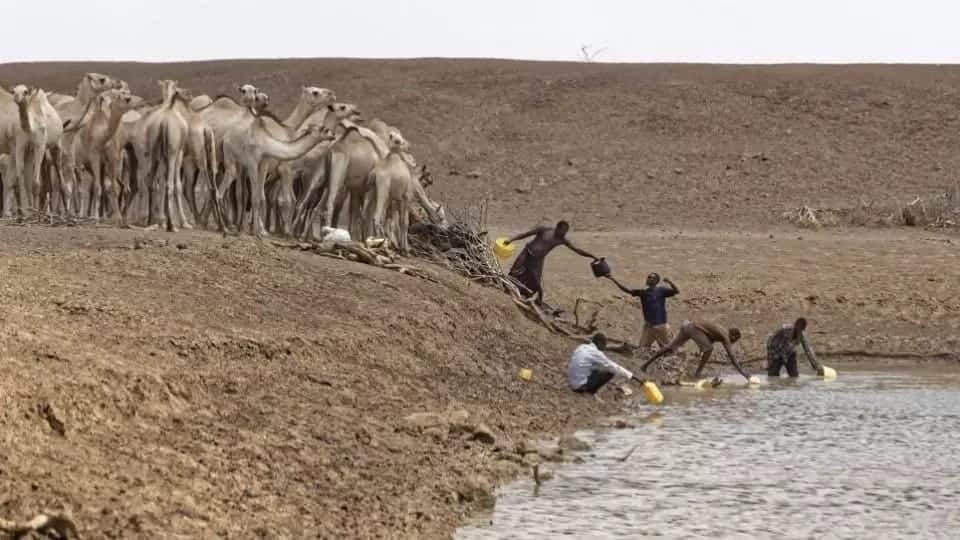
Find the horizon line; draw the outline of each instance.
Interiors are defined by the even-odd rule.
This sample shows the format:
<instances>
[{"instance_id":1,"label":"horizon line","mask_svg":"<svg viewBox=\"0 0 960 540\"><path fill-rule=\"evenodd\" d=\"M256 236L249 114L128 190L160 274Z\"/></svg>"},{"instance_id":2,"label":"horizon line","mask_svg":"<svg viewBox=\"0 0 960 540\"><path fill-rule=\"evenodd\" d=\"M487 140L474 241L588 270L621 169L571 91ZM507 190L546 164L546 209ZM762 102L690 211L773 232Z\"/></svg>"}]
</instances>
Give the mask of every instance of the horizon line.
<instances>
[{"instance_id":1,"label":"horizon line","mask_svg":"<svg viewBox=\"0 0 960 540\"><path fill-rule=\"evenodd\" d=\"M157 60L105 59L88 59L20 60L0 62L0 66L17 65L97 63L110 64L144 64L148 65L226 62L256 62L275 61L280 62L309 60L328 61L361 61L384 62L435 61L490 61L528 63L623 65L665 65L766 67L781 66L960 66L960 60L952 61L875 61L868 60L848 61L739 61L675 60L621 61L613 60L555 59L538 59L499 57L469 56L450 57L442 56L386 57L312 56L285 56L283 57L222 57L195 59Z\"/></svg>"}]
</instances>

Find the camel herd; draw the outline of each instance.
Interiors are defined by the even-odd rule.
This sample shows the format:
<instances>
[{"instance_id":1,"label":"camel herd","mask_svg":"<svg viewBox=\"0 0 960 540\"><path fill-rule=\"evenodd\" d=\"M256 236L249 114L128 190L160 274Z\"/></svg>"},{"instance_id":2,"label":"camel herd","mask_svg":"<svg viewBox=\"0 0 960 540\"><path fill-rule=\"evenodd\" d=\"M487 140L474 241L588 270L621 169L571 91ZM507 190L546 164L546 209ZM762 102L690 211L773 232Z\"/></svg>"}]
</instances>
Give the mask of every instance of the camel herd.
<instances>
[{"instance_id":1,"label":"camel herd","mask_svg":"<svg viewBox=\"0 0 960 540\"><path fill-rule=\"evenodd\" d=\"M238 97L195 95L172 80L159 80L160 98L150 102L131 93L126 83L101 73L86 73L72 96L21 85L0 89L0 174L2 178L1 215L44 213L109 221L123 226L166 227L169 231L209 224L211 213L220 231L248 229L258 237L270 232L311 241L318 225L323 232L336 228L344 205L348 200L349 232L353 238L382 237L405 253L411 214L442 224L445 220L442 206L430 200L424 189L431 181L426 166L417 167L408 143L399 130L376 118L366 122L354 104L338 102L333 90L304 85L297 105L282 121L269 110L269 95L250 84L238 86Z\"/></svg>"}]
</instances>

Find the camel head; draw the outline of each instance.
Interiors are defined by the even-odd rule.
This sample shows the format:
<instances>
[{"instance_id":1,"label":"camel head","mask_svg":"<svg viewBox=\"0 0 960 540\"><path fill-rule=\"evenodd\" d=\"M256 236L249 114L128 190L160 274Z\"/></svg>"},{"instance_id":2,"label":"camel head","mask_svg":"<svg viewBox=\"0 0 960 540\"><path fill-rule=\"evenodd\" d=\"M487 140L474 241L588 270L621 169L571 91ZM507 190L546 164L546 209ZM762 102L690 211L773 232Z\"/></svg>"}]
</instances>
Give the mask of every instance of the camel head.
<instances>
[{"instance_id":1,"label":"camel head","mask_svg":"<svg viewBox=\"0 0 960 540\"><path fill-rule=\"evenodd\" d=\"M253 107L255 111L259 112L264 110L268 108L270 100L269 95L263 91L257 90L254 97Z\"/></svg>"},{"instance_id":2,"label":"camel head","mask_svg":"<svg viewBox=\"0 0 960 540\"><path fill-rule=\"evenodd\" d=\"M332 129L325 126L315 124L311 124L300 128L297 132L297 137L310 136L318 137L318 143L333 141L336 137Z\"/></svg>"},{"instance_id":3,"label":"camel head","mask_svg":"<svg viewBox=\"0 0 960 540\"><path fill-rule=\"evenodd\" d=\"M237 90L240 95L242 104L247 107L251 107L255 105L257 95L259 91L258 88L251 84L237 85Z\"/></svg>"},{"instance_id":4,"label":"camel head","mask_svg":"<svg viewBox=\"0 0 960 540\"><path fill-rule=\"evenodd\" d=\"M157 84L161 87L161 91L163 99L166 102L173 99L179 89L178 81L167 79L159 80L158 79Z\"/></svg>"},{"instance_id":5,"label":"camel head","mask_svg":"<svg viewBox=\"0 0 960 540\"><path fill-rule=\"evenodd\" d=\"M104 92L97 97L98 102L101 108L107 107L112 114L117 114L121 115L135 107L136 103L134 97L128 90L118 89L112 89Z\"/></svg>"},{"instance_id":6,"label":"camel head","mask_svg":"<svg viewBox=\"0 0 960 540\"><path fill-rule=\"evenodd\" d=\"M348 103L337 102L329 104L326 108L339 120L348 120L357 122L362 120L361 113L356 105Z\"/></svg>"},{"instance_id":7,"label":"camel head","mask_svg":"<svg viewBox=\"0 0 960 540\"><path fill-rule=\"evenodd\" d=\"M325 105L332 103L336 101L336 94L331 90L313 86L302 86L301 100L315 108L319 108Z\"/></svg>"},{"instance_id":8,"label":"camel head","mask_svg":"<svg viewBox=\"0 0 960 540\"><path fill-rule=\"evenodd\" d=\"M14 87L11 92L13 96L14 102L19 104L30 100L37 94L38 88L31 88L23 84L19 84Z\"/></svg>"},{"instance_id":9,"label":"camel head","mask_svg":"<svg viewBox=\"0 0 960 540\"><path fill-rule=\"evenodd\" d=\"M86 74L82 83L88 85L93 92L93 93L98 94L109 89L120 88L120 85L125 83L103 74L91 72Z\"/></svg>"},{"instance_id":10,"label":"camel head","mask_svg":"<svg viewBox=\"0 0 960 540\"><path fill-rule=\"evenodd\" d=\"M391 151L400 151L400 152L409 150L410 144L397 130L390 130L387 135L387 144Z\"/></svg>"},{"instance_id":11,"label":"camel head","mask_svg":"<svg viewBox=\"0 0 960 540\"><path fill-rule=\"evenodd\" d=\"M178 95L187 102L190 102L194 97L192 91L189 89L183 88L178 86L176 89L176 94Z\"/></svg>"}]
</instances>

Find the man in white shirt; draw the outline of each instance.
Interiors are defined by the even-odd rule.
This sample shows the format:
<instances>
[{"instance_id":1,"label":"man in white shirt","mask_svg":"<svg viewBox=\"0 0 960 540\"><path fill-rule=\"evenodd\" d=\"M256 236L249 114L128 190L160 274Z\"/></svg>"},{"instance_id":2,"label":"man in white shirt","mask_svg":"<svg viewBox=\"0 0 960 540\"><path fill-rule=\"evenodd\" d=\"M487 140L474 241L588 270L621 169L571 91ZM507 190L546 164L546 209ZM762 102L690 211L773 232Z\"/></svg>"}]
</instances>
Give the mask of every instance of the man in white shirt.
<instances>
[{"instance_id":1,"label":"man in white shirt","mask_svg":"<svg viewBox=\"0 0 960 540\"><path fill-rule=\"evenodd\" d=\"M605 335L597 332L592 339L592 343L580 345L574 351L568 366L568 385L574 392L595 395L597 391L613 379L615 375L621 375L628 379L633 379L641 383L644 382L633 376L632 372L610 360L604 353L607 343Z\"/></svg>"}]
</instances>

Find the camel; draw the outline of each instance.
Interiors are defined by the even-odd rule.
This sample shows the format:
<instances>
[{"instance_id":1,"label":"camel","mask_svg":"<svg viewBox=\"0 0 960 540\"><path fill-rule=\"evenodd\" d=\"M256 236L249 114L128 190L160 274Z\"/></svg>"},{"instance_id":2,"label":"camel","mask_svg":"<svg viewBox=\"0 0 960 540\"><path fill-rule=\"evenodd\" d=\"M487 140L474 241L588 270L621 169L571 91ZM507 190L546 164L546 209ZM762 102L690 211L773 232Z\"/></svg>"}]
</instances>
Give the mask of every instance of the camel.
<instances>
[{"instance_id":1,"label":"camel","mask_svg":"<svg viewBox=\"0 0 960 540\"><path fill-rule=\"evenodd\" d=\"M94 97L109 89L122 89L124 83L109 76L99 73L91 72L85 74L78 84L75 97L68 99L57 99L55 103L51 103L62 120L63 134L61 138L61 172L57 180L61 195L60 208L54 206L54 210L61 210L68 215L73 215L73 206L74 193L77 183L75 172L76 162L72 150L74 146L74 139L79 129L87 121Z\"/></svg>"},{"instance_id":2,"label":"camel","mask_svg":"<svg viewBox=\"0 0 960 540\"><path fill-rule=\"evenodd\" d=\"M49 108L43 91L35 88L31 89L24 85L17 85L9 95L16 110L16 127L12 132L12 140L6 143L8 154L12 143L12 158L8 163L8 170L4 178L4 212L7 216L12 205L14 190L18 195L18 213L22 215L38 208L39 202L41 165L47 144L46 118L43 110L45 105ZM6 103L4 118L0 121L10 125L10 115L9 102Z\"/></svg>"},{"instance_id":3,"label":"camel","mask_svg":"<svg viewBox=\"0 0 960 540\"><path fill-rule=\"evenodd\" d=\"M270 100L264 93L257 91L255 103L251 108L258 114L266 118L264 125L274 137L282 140L291 138L295 130L303 126L308 120L314 116L317 110L322 110L336 99L335 93L329 89L313 86L302 86L301 91L301 96L296 106L283 121L276 121L272 114L265 113ZM220 130L224 138L228 133L245 130L253 119L253 114L236 114L231 126L225 126ZM222 162L224 166L224 177L218 189L221 194L225 193L233 184L237 169L232 165L227 175L228 159L224 153ZM233 214L238 225L243 222L242 213L245 204L236 204ZM268 174L277 168L277 163L271 159L264 164ZM203 213L205 219L207 213L207 207Z\"/></svg>"},{"instance_id":4,"label":"camel","mask_svg":"<svg viewBox=\"0 0 960 540\"><path fill-rule=\"evenodd\" d=\"M153 168L156 164L147 156L148 150L147 126L161 106L145 107L139 111L139 118L134 119L131 114L133 124L120 129L121 139L114 144L124 151L131 172L130 189L130 196L124 211L125 220L129 223L134 214L145 217L154 225L159 218L158 211L162 210L162 205L153 205L154 212L150 216L150 193L148 180L153 178ZM259 90L251 84L243 84L236 87L240 97L240 103L227 95L217 96L210 105L196 112L200 120L214 132L216 149L224 133L233 125L251 114L250 109L256 103ZM208 160L208 164L215 167L218 159L223 159L219 149L214 159ZM206 210L202 213L206 216Z\"/></svg>"},{"instance_id":5,"label":"camel","mask_svg":"<svg viewBox=\"0 0 960 540\"><path fill-rule=\"evenodd\" d=\"M158 172L162 168L165 172L165 182L161 185L159 173L152 183L153 193L154 219L165 213L167 230L175 233L178 229L175 220L179 220L180 225L185 228L193 228L186 217L181 170L189 127L186 120L178 111L175 104L177 98L178 82L174 80L158 80L158 84L162 87L162 105L147 120L146 128L147 136L147 152L145 157L150 161L156 160ZM164 185L166 189L166 198L160 190Z\"/></svg>"},{"instance_id":6,"label":"camel","mask_svg":"<svg viewBox=\"0 0 960 540\"><path fill-rule=\"evenodd\" d=\"M271 133L264 116L254 117L245 130L235 130L227 134L223 141L224 149L225 167L235 167L234 163L244 169L251 181L252 228L254 236L261 237L266 233L261 214L265 208L265 195L264 190L266 171L263 161L267 158L285 161L295 159L302 156L320 143L334 140L333 131L329 128L312 125L300 129L294 139L287 141L278 138ZM225 188L229 187L229 183L217 189L217 205ZM225 172L225 181L234 176L236 171Z\"/></svg>"},{"instance_id":7,"label":"camel","mask_svg":"<svg viewBox=\"0 0 960 540\"><path fill-rule=\"evenodd\" d=\"M114 161L119 157L108 151L108 145L115 135L121 123L123 115L135 105L134 99L128 92L120 90L109 90L96 97L95 109L90 121L80 132L75 141L74 155L80 168L92 177L92 190L80 189L80 214L95 218L100 218L101 187L106 196L110 214L113 219L122 218L119 205L118 174L119 167Z\"/></svg>"},{"instance_id":8,"label":"camel","mask_svg":"<svg viewBox=\"0 0 960 540\"><path fill-rule=\"evenodd\" d=\"M368 189L373 198L365 200L363 235L372 234L387 238L392 245L397 246L404 255L409 255L408 233L410 222L410 216L414 203L418 203L422 210L426 212L431 222L437 223L443 220L442 207L435 207L426 195L419 177L414 179L404 154L409 148L409 144L398 132L391 130L388 134L387 144L389 148L389 154L372 169L367 178ZM421 176L428 175L425 166L421 171Z\"/></svg>"},{"instance_id":9,"label":"camel","mask_svg":"<svg viewBox=\"0 0 960 540\"><path fill-rule=\"evenodd\" d=\"M329 150L325 158L324 174L327 188L323 194L318 206L308 219L306 208L319 186L311 185L298 205L298 212L295 218L295 232L308 240L312 238L313 213L319 211L322 226L336 227L339 214L345 200L349 195L350 203L349 212L350 220L348 229L351 235L358 238L362 233L362 211L368 175L377 164L389 154L389 149L384 141L371 130L351 122L341 121L342 124L353 127L346 135L338 139L337 143Z\"/></svg>"}]
</instances>

